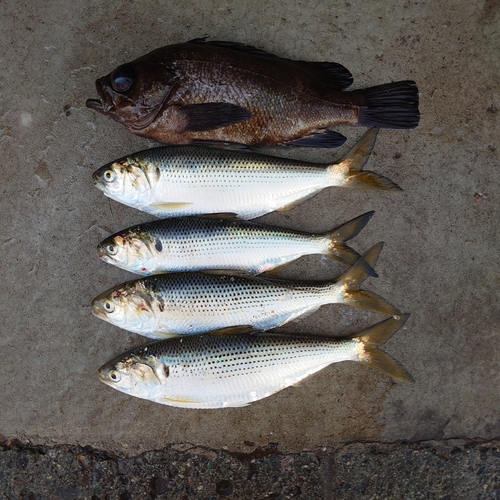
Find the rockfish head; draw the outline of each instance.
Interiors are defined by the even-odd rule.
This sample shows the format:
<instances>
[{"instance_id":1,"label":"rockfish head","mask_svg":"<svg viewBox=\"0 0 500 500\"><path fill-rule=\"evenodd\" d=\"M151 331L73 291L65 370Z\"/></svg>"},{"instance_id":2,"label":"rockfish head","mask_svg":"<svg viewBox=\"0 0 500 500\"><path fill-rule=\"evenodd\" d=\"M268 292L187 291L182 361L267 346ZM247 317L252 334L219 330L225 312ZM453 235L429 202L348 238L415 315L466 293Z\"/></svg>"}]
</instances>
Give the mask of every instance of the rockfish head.
<instances>
[{"instance_id":1,"label":"rockfish head","mask_svg":"<svg viewBox=\"0 0 500 500\"><path fill-rule=\"evenodd\" d=\"M115 287L97 296L92 302L92 311L95 316L121 328L146 336L150 336L155 330L156 320L153 299L149 293L140 282L129 282Z\"/></svg>"},{"instance_id":2,"label":"rockfish head","mask_svg":"<svg viewBox=\"0 0 500 500\"><path fill-rule=\"evenodd\" d=\"M128 63L119 66L109 74L96 80L96 87L100 99L90 99L86 100L86 106L99 112L126 126L133 132L138 132L151 124L162 111L178 77L163 54L156 54L160 49Z\"/></svg>"},{"instance_id":3,"label":"rockfish head","mask_svg":"<svg viewBox=\"0 0 500 500\"><path fill-rule=\"evenodd\" d=\"M97 247L99 259L131 272L138 274L146 275L151 274L148 270L156 267L156 260L159 242L154 238L146 234L131 229L122 233L113 235L100 242Z\"/></svg>"},{"instance_id":4,"label":"rockfish head","mask_svg":"<svg viewBox=\"0 0 500 500\"><path fill-rule=\"evenodd\" d=\"M150 182L146 173L146 168L132 157L126 157L105 165L93 173L93 180L96 187L102 191L107 196L117 201L127 205L135 206L148 202L152 189Z\"/></svg>"}]
</instances>

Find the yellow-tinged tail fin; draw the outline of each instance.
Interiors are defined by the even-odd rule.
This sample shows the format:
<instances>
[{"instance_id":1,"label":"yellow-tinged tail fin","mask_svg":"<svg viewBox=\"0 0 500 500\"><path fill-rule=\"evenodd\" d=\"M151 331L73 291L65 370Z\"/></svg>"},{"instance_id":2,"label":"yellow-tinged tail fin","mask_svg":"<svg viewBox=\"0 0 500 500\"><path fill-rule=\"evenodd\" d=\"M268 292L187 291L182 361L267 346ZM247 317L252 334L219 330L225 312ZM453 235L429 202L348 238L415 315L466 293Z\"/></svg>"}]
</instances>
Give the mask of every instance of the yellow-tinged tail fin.
<instances>
[{"instance_id":1,"label":"yellow-tinged tail fin","mask_svg":"<svg viewBox=\"0 0 500 500\"><path fill-rule=\"evenodd\" d=\"M359 357L358 361L363 364L401 381L410 382L412 379L406 370L394 359L384 352L377 348L383 344L398 330L404 325L410 314L400 314L379 323L359 333L354 339L361 343L362 348Z\"/></svg>"},{"instance_id":2,"label":"yellow-tinged tail fin","mask_svg":"<svg viewBox=\"0 0 500 500\"><path fill-rule=\"evenodd\" d=\"M339 277L337 281L343 288L343 297L342 302L345 304L392 316L399 315L399 311L392 305L379 296L371 292L363 290L352 290L352 288L358 286L370 275L370 271L375 265L383 246L382 242L375 245L364 254L352 267Z\"/></svg>"},{"instance_id":3,"label":"yellow-tinged tail fin","mask_svg":"<svg viewBox=\"0 0 500 500\"><path fill-rule=\"evenodd\" d=\"M366 225L374 214L374 211L370 211L328 232L324 233L329 239L328 245L329 251L326 255L345 264L354 265L361 257L361 255L345 244L347 241L355 237ZM369 274L376 277L377 275L373 268L370 266Z\"/></svg>"},{"instance_id":4,"label":"yellow-tinged tail fin","mask_svg":"<svg viewBox=\"0 0 500 500\"><path fill-rule=\"evenodd\" d=\"M373 149L379 129L373 128L368 130L346 155L340 164L348 168L348 173L343 186L348 187L367 190L401 191L402 189L390 179L370 171L363 171L363 168L367 162Z\"/></svg>"}]
</instances>

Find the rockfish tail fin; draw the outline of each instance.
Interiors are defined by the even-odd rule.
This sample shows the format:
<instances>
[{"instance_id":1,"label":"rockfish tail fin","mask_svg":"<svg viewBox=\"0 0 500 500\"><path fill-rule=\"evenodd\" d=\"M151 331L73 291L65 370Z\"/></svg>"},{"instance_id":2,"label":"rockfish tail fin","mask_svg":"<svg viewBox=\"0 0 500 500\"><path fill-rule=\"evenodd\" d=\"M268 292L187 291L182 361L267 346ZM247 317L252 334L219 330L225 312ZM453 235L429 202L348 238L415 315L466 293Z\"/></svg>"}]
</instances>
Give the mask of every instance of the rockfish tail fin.
<instances>
[{"instance_id":1,"label":"rockfish tail fin","mask_svg":"<svg viewBox=\"0 0 500 500\"><path fill-rule=\"evenodd\" d=\"M358 361L363 364L379 371L396 379L407 382L411 381L411 377L405 369L394 359L384 352L377 348L384 343L398 330L404 325L410 314L401 314L381 322L359 333L354 339L358 341L361 345Z\"/></svg>"},{"instance_id":2,"label":"rockfish tail fin","mask_svg":"<svg viewBox=\"0 0 500 500\"><path fill-rule=\"evenodd\" d=\"M370 275L370 271L374 266L383 247L383 243L378 243L365 253L352 267L339 277L337 284L342 286L342 303L353 306L392 316L399 315L399 311L392 305L379 296L369 291L352 289L358 286Z\"/></svg>"},{"instance_id":3,"label":"rockfish tail fin","mask_svg":"<svg viewBox=\"0 0 500 500\"><path fill-rule=\"evenodd\" d=\"M419 103L418 89L416 83L409 80L380 85L359 91L364 97L364 104L360 108L357 123L357 125L381 128L404 129L416 128L419 122L420 115L418 107Z\"/></svg>"},{"instance_id":4,"label":"rockfish tail fin","mask_svg":"<svg viewBox=\"0 0 500 500\"><path fill-rule=\"evenodd\" d=\"M368 190L400 191L402 189L391 180L385 177L370 171L363 171L363 168L369 159L375 143L379 130L374 127L365 133L362 137L351 149L338 165L331 165L332 173L339 167L347 169L347 173L342 184L343 187L347 187Z\"/></svg>"},{"instance_id":5,"label":"rockfish tail fin","mask_svg":"<svg viewBox=\"0 0 500 500\"><path fill-rule=\"evenodd\" d=\"M354 265L361 257L361 255L346 244L347 241L353 238L365 227L375 212L374 211L370 211L324 234L329 238L328 245L328 252L326 255L345 264ZM377 275L373 268L370 266L369 274L376 277Z\"/></svg>"}]
</instances>

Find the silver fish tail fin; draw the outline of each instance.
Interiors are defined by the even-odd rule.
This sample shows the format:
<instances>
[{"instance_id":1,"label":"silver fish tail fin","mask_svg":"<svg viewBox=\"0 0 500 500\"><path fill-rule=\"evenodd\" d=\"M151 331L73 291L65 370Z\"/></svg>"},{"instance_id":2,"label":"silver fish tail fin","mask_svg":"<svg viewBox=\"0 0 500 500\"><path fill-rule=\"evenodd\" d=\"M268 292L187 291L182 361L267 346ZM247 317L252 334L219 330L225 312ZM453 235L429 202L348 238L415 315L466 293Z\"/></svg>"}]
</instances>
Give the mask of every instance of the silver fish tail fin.
<instances>
[{"instance_id":1,"label":"silver fish tail fin","mask_svg":"<svg viewBox=\"0 0 500 500\"><path fill-rule=\"evenodd\" d=\"M370 211L324 234L328 239L328 251L327 256L346 264L353 265L361 258L360 254L345 244L347 241L355 237L367 224L375 212L374 211ZM371 267L369 274L376 277L377 275L375 271Z\"/></svg>"},{"instance_id":2,"label":"silver fish tail fin","mask_svg":"<svg viewBox=\"0 0 500 500\"><path fill-rule=\"evenodd\" d=\"M383 247L383 243L378 243L365 253L351 268L341 275L336 284L342 286L342 303L376 312L393 316L399 314L399 311L392 305L376 294L363 290L351 289L358 286L371 274L370 271L374 266Z\"/></svg>"},{"instance_id":3,"label":"silver fish tail fin","mask_svg":"<svg viewBox=\"0 0 500 500\"><path fill-rule=\"evenodd\" d=\"M369 367L377 370L396 379L407 382L412 381L411 377L405 369L394 359L384 352L379 350L378 347L383 344L398 330L404 325L410 314L400 314L377 324L359 333L354 339L358 341L360 346L359 362Z\"/></svg>"},{"instance_id":4,"label":"silver fish tail fin","mask_svg":"<svg viewBox=\"0 0 500 500\"><path fill-rule=\"evenodd\" d=\"M352 148L343 159L339 165L347 168L347 172L346 177L342 186L347 187L368 190L398 191L402 190L399 186L389 179L385 177L370 171L362 171L369 158L373 149L379 129L373 128L366 132L363 136Z\"/></svg>"}]
</instances>

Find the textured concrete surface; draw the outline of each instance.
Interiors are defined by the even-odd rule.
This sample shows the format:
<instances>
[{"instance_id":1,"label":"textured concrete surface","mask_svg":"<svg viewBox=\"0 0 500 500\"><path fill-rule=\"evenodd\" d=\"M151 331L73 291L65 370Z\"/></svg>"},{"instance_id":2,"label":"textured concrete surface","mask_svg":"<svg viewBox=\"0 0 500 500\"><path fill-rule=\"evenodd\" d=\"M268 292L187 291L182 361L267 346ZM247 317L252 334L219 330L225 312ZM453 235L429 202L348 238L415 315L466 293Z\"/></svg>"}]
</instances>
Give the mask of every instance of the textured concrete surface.
<instances>
[{"instance_id":1,"label":"textured concrete surface","mask_svg":"<svg viewBox=\"0 0 500 500\"><path fill-rule=\"evenodd\" d=\"M1 288L0 371L2 383L0 434L39 444L89 445L113 452L133 454L181 442L245 452L245 440L261 447L274 441L284 453L316 450L349 441L391 442L457 438L490 440L500 437L499 276L499 209L500 4L494 1L346 2L208 2L188 0L160 5L150 0L139 2L55 1L24 4L10 0L2 3L0 54L0 149L3 172L0 201ZM222 411L193 411L160 406L113 391L98 380L96 370L103 362L144 340L102 322L90 314L92 297L131 276L97 260L95 244L112 232L149 219L146 215L107 200L92 186L91 173L103 163L153 144L130 135L123 127L85 107L85 99L96 96L94 79L155 47L202 36L251 44L287 58L340 61L354 73L354 89L401 79L416 79L421 93L421 125L414 131L381 131L368 168L387 176L405 188L399 195L328 189L290 212L266 216L265 221L311 231L328 229L372 209L377 214L352 244L362 252L381 239L387 243L377 267L380 276L365 285L412 315L404 330L395 335L385 348L409 370L416 382L410 385L396 383L376 372L347 363L329 367L299 386L247 407ZM287 328L292 331L351 333L381 318L333 305ZM283 272L288 276L333 277L344 268L313 256L297 262ZM349 143L341 151L286 151L316 161L338 157L363 134L363 129L343 128Z\"/></svg>"}]
</instances>

